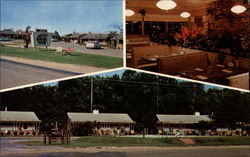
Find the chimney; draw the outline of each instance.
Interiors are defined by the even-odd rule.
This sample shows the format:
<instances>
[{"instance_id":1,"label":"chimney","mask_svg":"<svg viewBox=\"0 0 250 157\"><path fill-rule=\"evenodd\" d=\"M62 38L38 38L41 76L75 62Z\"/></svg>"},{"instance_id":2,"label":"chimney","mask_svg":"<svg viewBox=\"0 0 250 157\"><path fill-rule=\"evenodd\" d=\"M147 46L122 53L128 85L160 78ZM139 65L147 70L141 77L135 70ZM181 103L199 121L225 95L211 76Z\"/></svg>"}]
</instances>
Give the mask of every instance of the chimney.
<instances>
[{"instance_id":1,"label":"chimney","mask_svg":"<svg viewBox=\"0 0 250 157\"><path fill-rule=\"evenodd\" d=\"M99 110L93 110L93 114L99 114Z\"/></svg>"},{"instance_id":2,"label":"chimney","mask_svg":"<svg viewBox=\"0 0 250 157\"><path fill-rule=\"evenodd\" d=\"M7 112L7 107L5 107L5 112Z\"/></svg>"},{"instance_id":3,"label":"chimney","mask_svg":"<svg viewBox=\"0 0 250 157\"><path fill-rule=\"evenodd\" d=\"M200 112L195 112L194 115L196 116L200 116Z\"/></svg>"}]
</instances>

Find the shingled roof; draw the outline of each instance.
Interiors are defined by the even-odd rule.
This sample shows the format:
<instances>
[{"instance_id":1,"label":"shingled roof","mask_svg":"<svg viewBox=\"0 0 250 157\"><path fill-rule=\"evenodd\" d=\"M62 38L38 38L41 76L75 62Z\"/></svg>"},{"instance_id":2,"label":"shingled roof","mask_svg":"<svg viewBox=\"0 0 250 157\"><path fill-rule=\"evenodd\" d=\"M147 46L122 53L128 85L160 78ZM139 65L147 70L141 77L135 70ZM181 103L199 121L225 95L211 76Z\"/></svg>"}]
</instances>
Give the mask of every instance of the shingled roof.
<instances>
[{"instance_id":1,"label":"shingled roof","mask_svg":"<svg viewBox=\"0 0 250 157\"><path fill-rule=\"evenodd\" d=\"M67 112L68 116L72 122L92 122L109 123L135 123L129 116L128 114L116 113L100 113L96 114L90 113L68 113Z\"/></svg>"},{"instance_id":2,"label":"shingled roof","mask_svg":"<svg viewBox=\"0 0 250 157\"><path fill-rule=\"evenodd\" d=\"M34 112L18 111L0 111L0 122L40 122L40 121Z\"/></svg>"},{"instance_id":3,"label":"shingled roof","mask_svg":"<svg viewBox=\"0 0 250 157\"><path fill-rule=\"evenodd\" d=\"M123 34L121 33L116 36L111 39L113 40L117 40L115 39L123 40Z\"/></svg>"},{"instance_id":4,"label":"shingled roof","mask_svg":"<svg viewBox=\"0 0 250 157\"><path fill-rule=\"evenodd\" d=\"M90 39L91 40L100 39L104 40L108 38L108 34L99 34L101 33L96 34L92 33L90 33L86 34L86 35L81 37L81 39Z\"/></svg>"},{"instance_id":5,"label":"shingled roof","mask_svg":"<svg viewBox=\"0 0 250 157\"><path fill-rule=\"evenodd\" d=\"M183 123L190 124L199 123L199 121L211 121L211 120L208 115L197 115L199 116L193 115L170 115L164 114L160 115L162 114L158 114L156 115L158 119L158 123L169 123L176 124Z\"/></svg>"},{"instance_id":6,"label":"shingled roof","mask_svg":"<svg viewBox=\"0 0 250 157\"><path fill-rule=\"evenodd\" d=\"M74 34L65 34L60 37L62 38L66 38Z\"/></svg>"},{"instance_id":7,"label":"shingled roof","mask_svg":"<svg viewBox=\"0 0 250 157\"><path fill-rule=\"evenodd\" d=\"M11 35L13 35L17 33L10 29L3 29L5 30L0 30L0 34Z\"/></svg>"},{"instance_id":8,"label":"shingled roof","mask_svg":"<svg viewBox=\"0 0 250 157\"><path fill-rule=\"evenodd\" d=\"M67 37L68 38L75 39L79 39L79 38L87 35L85 34L75 33L77 34L73 34Z\"/></svg>"}]
</instances>

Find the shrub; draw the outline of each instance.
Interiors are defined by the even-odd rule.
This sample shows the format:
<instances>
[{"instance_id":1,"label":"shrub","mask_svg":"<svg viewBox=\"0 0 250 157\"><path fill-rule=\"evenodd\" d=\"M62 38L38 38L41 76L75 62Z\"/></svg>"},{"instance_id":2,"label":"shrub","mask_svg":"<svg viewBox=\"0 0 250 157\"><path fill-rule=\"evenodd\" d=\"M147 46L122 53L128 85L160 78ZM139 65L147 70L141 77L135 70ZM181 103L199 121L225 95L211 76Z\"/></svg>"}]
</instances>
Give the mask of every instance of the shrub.
<instances>
[{"instance_id":1,"label":"shrub","mask_svg":"<svg viewBox=\"0 0 250 157\"><path fill-rule=\"evenodd\" d=\"M36 134L35 130L34 132L33 130L32 135L35 136Z\"/></svg>"},{"instance_id":2,"label":"shrub","mask_svg":"<svg viewBox=\"0 0 250 157\"><path fill-rule=\"evenodd\" d=\"M7 131L6 135L11 135L11 132L9 131Z\"/></svg>"},{"instance_id":3,"label":"shrub","mask_svg":"<svg viewBox=\"0 0 250 157\"><path fill-rule=\"evenodd\" d=\"M19 135L24 135L24 132L19 132Z\"/></svg>"},{"instance_id":4,"label":"shrub","mask_svg":"<svg viewBox=\"0 0 250 157\"><path fill-rule=\"evenodd\" d=\"M84 123L80 124L73 128L72 129L72 134L75 136L88 136L93 134L93 131L94 127L93 123L89 122Z\"/></svg>"},{"instance_id":5,"label":"shrub","mask_svg":"<svg viewBox=\"0 0 250 157\"><path fill-rule=\"evenodd\" d=\"M16 136L18 133L18 131L14 131L13 134L14 135Z\"/></svg>"}]
</instances>

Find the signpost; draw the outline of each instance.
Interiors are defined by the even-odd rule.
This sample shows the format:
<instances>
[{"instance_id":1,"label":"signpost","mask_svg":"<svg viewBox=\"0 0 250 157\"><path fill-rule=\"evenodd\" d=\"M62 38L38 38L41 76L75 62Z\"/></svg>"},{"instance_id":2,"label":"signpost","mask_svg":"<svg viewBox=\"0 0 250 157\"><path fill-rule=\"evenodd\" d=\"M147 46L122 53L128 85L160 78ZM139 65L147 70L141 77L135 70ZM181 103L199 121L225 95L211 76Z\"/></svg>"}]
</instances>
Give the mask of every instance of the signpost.
<instances>
[{"instance_id":1,"label":"signpost","mask_svg":"<svg viewBox=\"0 0 250 157\"><path fill-rule=\"evenodd\" d=\"M31 34L31 46L35 47L39 46L48 48L46 47L50 46L51 42L51 37L50 33L48 33L46 29L36 29L36 31Z\"/></svg>"}]
</instances>

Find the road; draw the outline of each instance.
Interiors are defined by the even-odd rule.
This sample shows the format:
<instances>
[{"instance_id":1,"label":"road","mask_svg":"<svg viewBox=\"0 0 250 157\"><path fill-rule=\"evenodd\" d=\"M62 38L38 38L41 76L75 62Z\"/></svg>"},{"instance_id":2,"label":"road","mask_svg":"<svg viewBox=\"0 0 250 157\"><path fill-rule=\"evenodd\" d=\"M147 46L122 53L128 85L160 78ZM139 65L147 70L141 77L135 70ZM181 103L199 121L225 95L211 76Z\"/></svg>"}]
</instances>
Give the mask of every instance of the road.
<instances>
[{"instance_id":1,"label":"road","mask_svg":"<svg viewBox=\"0 0 250 157\"><path fill-rule=\"evenodd\" d=\"M118 57L123 57L123 50L112 49L108 48L96 49L87 49L85 46L77 44L72 43L56 42L51 42L51 48L61 47L64 48L72 48L74 51L86 53L102 55Z\"/></svg>"},{"instance_id":2,"label":"road","mask_svg":"<svg viewBox=\"0 0 250 157\"><path fill-rule=\"evenodd\" d=\"M201 147L154 147L148 147L138 148L134 147L130 148L123 147L119 147L115 149L111 147L107 148L95 147L97 148L68 148L56 146L25 146L27 145L12 143L14 142L26 140L32 140L29 138L14 138L12 139L0 138L0 155L4 155L6 157L249 157L249 146L217 146L211 147L207 146ZM37 140L35 137L33 140Z\"/></svg>"},{"instance_id":3,"label":"road","mask_svg":"<svg viewBox=\"0 0 250 157\"><path fill-rule=\"evenodd\" d=\"M1 77L0 82L0 89L4 89L18 86L31 84L34 83L38 83L43 81L47 81L55 79L63 78L64 77L73 76L79 74L79 73L72 72L60 70L33 65L26 64L12 61L3 59L0 59L1 66L0 73Z\"/></svg>"}]
</instances>

